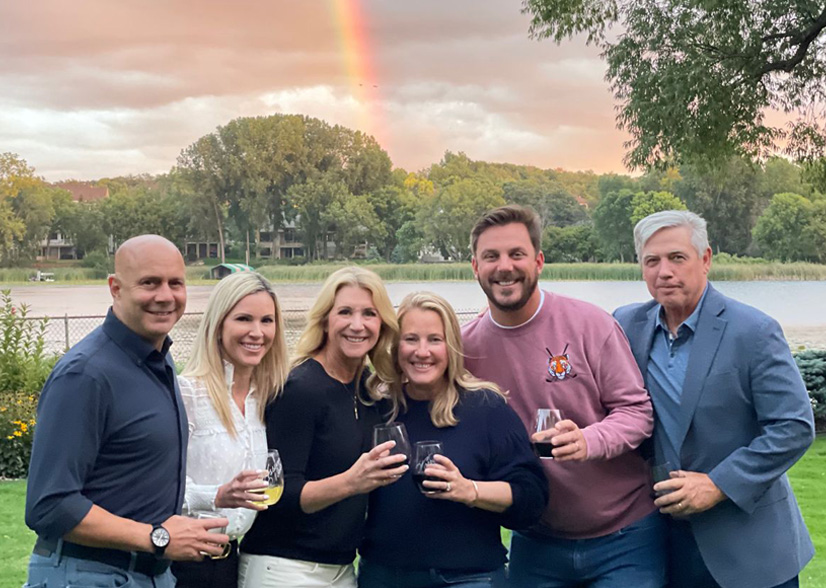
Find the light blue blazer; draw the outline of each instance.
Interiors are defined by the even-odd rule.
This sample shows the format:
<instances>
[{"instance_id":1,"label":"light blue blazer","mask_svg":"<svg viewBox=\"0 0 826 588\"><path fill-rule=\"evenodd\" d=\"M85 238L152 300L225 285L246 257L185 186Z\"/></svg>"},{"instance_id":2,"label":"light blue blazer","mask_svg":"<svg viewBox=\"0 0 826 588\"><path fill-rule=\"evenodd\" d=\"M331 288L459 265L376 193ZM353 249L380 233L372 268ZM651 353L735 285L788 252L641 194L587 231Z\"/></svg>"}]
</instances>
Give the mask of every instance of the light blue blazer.
<instances>
[{"instance_id":1,"label":"light blue blazer","mask_svg":"<svg viewBox=\"0 0 826 588\"><path fill-rule=\"evenodd\" d=\"M696 328L681 399L682 417L677 446L683 470L707 473L729 499L702 513L689 517L691 527L706 566L722 588L769 588L796 576L814 555L813 546L785 472L803 455L814 439L814 419L809 397L778 322L760 311L722 295L709 285ZM614 315L625 331L642 375L646 377L659 304L653 300L616 309ZM661 459L662 451L655 433L654 452ZM653 394L652 401L656 413L660 399Z\"/></svg>"}]
</instances>

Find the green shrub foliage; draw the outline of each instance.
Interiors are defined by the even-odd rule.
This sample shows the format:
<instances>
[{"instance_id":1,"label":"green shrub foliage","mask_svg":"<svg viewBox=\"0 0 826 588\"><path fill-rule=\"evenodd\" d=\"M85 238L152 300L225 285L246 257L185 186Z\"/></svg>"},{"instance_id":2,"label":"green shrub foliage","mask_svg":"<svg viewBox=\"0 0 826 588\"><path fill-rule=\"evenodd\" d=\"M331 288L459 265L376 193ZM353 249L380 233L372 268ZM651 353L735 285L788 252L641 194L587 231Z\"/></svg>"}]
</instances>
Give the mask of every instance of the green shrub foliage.
<instances>
[{"instance_id":1,"label":"green shrub foliage","mask_svg":"<svg viewBox=\"0 0 826 588\"><path fill-rule=\"evenodd\" d=\"M801 351L795 355L795 359L802 376L811 399L818 428L823 429L826 424L826 350L818 349Z\"/></svg>"},{"instance_id":2,"label":"green shrub foliage","mask_svg":"<svg viewBox=\"0 0 826 588\"><path fill-rule=\"evenodd\" d=\"M23 478L27 472L34 431L36 406L40 391L57 358L44 353L44 336L47 319L27 319L27 306L13 306L10 290L2 290L0 294L0 478Z\"/></svg>"}]
</instances>

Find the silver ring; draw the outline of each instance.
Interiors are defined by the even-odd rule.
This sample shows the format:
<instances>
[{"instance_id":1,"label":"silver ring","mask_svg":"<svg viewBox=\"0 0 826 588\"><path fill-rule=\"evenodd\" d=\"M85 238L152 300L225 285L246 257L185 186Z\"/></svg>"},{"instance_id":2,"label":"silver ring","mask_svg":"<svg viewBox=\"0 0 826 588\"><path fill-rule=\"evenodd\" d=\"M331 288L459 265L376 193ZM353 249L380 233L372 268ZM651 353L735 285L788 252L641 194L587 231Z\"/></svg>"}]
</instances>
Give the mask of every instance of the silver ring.
<instances>
[{"instance_id":1,"label":"silver ring","mask_svg":"<svg viewBox=\"0 0 826 588\"><path fill-rule=\"evenodd\" d=\"M684 509L683 508L682 502L679 502L678 505L677 505L680 510Z\"/></svg>"},{"instance_id":2,"label":"silver ring","mask_svg":"<svg viewBox=\"0 0 826 588\"><path fill-rule=\"evenodd\" d=\"M450 492L452 487L450 482L447 482L447 483L446 487L445 492Z\"/></svg>"}]
</instances>

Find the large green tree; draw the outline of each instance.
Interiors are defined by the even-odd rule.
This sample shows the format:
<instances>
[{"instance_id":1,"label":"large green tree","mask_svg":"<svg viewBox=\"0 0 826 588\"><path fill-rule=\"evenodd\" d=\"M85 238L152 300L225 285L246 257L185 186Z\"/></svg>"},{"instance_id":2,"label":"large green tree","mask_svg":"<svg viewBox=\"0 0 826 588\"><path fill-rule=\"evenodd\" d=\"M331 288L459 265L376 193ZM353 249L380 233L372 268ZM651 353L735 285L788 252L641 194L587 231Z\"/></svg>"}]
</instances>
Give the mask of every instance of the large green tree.
<instances>
[{"instance_id":1,"label":"large green tree","mask_svg":"<svg viewBox=\"0 0 826 588\"><path fill-rule=\"evenodd\" d=\"M779 139L788 139L788 147L799 159L813 160L823 156L826 145L826 130L822 122L826 93L826 45L823 32L826 27L826 3L818 0L523 0L524 10L532 16L531 35L560 41L582 33L601 49L607 62L607 76L619 105L618 123L631 134L626 161L632 167L645 167L678 161L702 161L713 164L734 155L759 156L775 149ZM791 129L771 125L763 115L768 107L799 114Z\"/></svg>"},{"instance_id":2,"label":"large green tree","mask_svg":"<svg viewBox=\"0 0 826 588\"><path fill-rule=\"evenodd\" d=\"M822 250L825 245L823 237L826 232L823 225L823 207L819 206L815 217L815 204L801 195L788 193L774 195L770 204L763 212L754 228L754 237L760 248L761 255L769 259L777 259L781 261L816 261L823 257Z\"/></svg>"}]
</instances>

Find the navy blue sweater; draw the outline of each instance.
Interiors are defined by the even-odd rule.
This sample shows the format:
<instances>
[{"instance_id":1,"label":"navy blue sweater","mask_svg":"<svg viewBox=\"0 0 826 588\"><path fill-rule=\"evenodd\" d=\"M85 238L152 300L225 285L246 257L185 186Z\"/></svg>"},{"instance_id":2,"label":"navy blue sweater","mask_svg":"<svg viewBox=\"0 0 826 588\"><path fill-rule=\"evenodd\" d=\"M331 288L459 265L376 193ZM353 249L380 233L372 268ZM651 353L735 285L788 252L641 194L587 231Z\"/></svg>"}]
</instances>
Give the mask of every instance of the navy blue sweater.
<instances>
[{"instance_id":1,"label":"navy blue sweater","mask_svg":"<svg viewBox=\"0 0 826 588\"><path fill-rule=\"evenodd\" d=\"M513 503L504 513L499 514L451 501L428 498L419 491L409 471L395 483L375 490L370 495L365 541L360 549L362 556L376 564L410 569L495 570L506 561L506 552L500 539L500 526L524 529L538 520L548 501L548 484L541 466L533 453L524 427L515 412L497 395L489 391L463 392L454 413L460 423L452 427L438 428L433 425L428 411L429 403L408 399L408 410L396 419L406 425L411 443L424 440L439 440L443 442L445 455L454 462L465 478L480 481L505 481L511 484Z\"/></svg>"}]
</instances>

